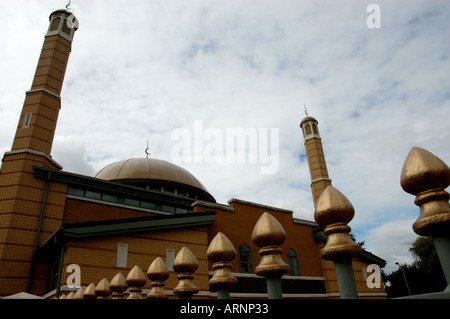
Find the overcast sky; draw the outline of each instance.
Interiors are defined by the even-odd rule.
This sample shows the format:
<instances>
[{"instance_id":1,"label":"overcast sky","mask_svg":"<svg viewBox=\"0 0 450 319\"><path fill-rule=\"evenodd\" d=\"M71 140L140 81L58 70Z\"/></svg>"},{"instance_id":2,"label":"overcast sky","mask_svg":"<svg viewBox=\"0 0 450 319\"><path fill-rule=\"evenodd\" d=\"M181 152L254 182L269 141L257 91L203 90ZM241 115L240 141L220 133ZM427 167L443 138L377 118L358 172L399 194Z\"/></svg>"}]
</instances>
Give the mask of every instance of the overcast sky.
<instances>
[{"instance_id":1,"label":"overcast sky","mask_svg":"<svg viewBox=\"0 0 450 319\"><path fill-rule=\"evenodd\" d=\"M420 213L412 197L400 188L400 172L405 159L412 146L422 146L450 164L450 79L450 6L448 1L304 1L234 0L71 1L81 25L75 35L62 93L62 101L52 155L67 171L90 175L113 162L134 157L144 157L148 139L152 157L175 162L173 151L181 144L176 132L191 132L191 143L202 142L201 151L226 141L227 129L241 129L256 132L259 145L256 164L247 159L244 163L221 161L221 156L201 158L201 163L178 163L197 177L220 203L236 198L292 210L296 218L314 220L309 171L299 124L305 116L303 104L318 121L330 178L333 184L352 202L356 212L350 225L358 241L365 241L365 248L387 260L386 272L397 269L393 262L410 263L414 260L408 250L416 236L411 227ZM1 0L0 6L0 153L10 150L26 91L30 87L48 24L49 13L66 5L67 1L33 1ZM366 21L373 11L366 12L371 3L380 7L381 28L369 28ZM265 152L278 167L272 174L262 174L264 145L272 146Z\"/></svg>"}]
</instances>

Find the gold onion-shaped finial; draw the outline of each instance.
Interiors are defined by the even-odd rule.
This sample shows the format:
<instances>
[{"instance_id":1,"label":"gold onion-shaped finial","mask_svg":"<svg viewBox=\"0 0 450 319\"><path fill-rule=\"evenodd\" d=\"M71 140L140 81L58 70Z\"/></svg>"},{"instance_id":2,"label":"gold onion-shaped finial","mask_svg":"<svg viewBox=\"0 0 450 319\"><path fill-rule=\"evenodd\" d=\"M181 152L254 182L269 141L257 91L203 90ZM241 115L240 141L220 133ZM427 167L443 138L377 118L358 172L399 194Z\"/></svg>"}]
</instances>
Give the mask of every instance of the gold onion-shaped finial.
<instances>
[{"instance_id":1,"label":"gold onion-shaped finial","mask_svg":"<svg viewBox=\"0 0 450 319\"><path fill-rule=\"evenodd\" d=\"M354 218L354 208L350 201L338 190L332 186L328 186L322 193L318 199L316 205L316 209L314 215L316 222L320 225L326 227L324 233L327 237L327 243L320 253L323 259L336 261L342 259L347 259L356 253L362 250L361 246L353 241L349 235L351 229L347 224Z\"/></svg>"},{"instance_id":2,"label":"gold onion-shaped finial","mask_svg":"<svg viewBox=\"0 0 450 319\"><path fill-rule=\"evenodd\" d=\"M214 275L209 281L210 285L221 286L227 286L236 283L237 279L231 275L231 262L236 256L236 252L235 248L232 243L228 238L228 237L221 232L218 232L211 242L208 248L207 252L207 256L209 260L213 262Z\"/></svg>"},{"instance_id":3,"label":"gold onion-shaped finial","mask_svg":"<svg viewBox=\"0 0 450 319\"><path fill-rule=\"evenodd\" d=\"M124 295L124 293L128 288L125 277L124 276L120 271L111 281L109 287L112 292L112 299L122 299Z\"/></svg>"},{"instance_id":4,"label":"gold onion-shaped finial","mask_svg":"<svg viewBox=\"0 0 450 319\"><path fill-rule=\"evenodd\" d=\"M199 265L197 259L190 249L184 246L179 252L176 257L174 261L173 267L174 271L178 273L178 285L172 290L181 298L190 298L193 294L198 293L198 289L193 281L194 277L193 273L198 269Z\"/></svg>"},{"instance_id":5,"label":"gold onion-shaped finial","mask_svg":"<svg viewBox=\"0 0 450 319\"><path fill-rule=\"evenodd\" d=\"M147 277L151 280L151 290L147 297L148 298L153 298L164 299L168 298L164 291L165 281L169 276L169 272L167 267L164 261L161 257L157 257L151 264L148 269L147 273Z\"/></svg>"},{"instance_id":6,"label":"gold onion-shaped finial","mask_svg":"<svg viewBox=\"0 0 450 319\"><path fill-rule=\"evenodd\" d=\"M68 293L65 299L73 299L73 297L75 293L76 292L71 291L73 292Z\"/></svg>"},{"instance_id":7,"label":"gold onion-shaped finial","mask_svg":"<svg viewBox=\"0 0 450 319\"><path fill-rule=\"evenodd\" d=\"M75 293L72 298L73 299L85 299L83 298L84 290L83 288L79 288Z\"/></svg>"},{"instance_id":8,"label":"gold onion-shaped finial","mask_svg":"<svg viewBox=\"0 0 450 319\"><path fill-rule=\"evenodd\" d=\"M143 299L141 294L142 288L142 286L144 286L146 282L146 277L141 268L137 265L136 264L128 274L126 280L126 282L129 287L130 294L129 295L127 299Z\"/></svg>"},{"instance_id":9,"label":"gold onion-shaped finial","mask_svg":"<svg viewBox=\"0 0 450 319\"><path fill-rule=\"evenodd\" d=\"M86 289L84 292L83 297L85 299L96 299L97 297L97 295L95 293L95 288L96 288L95 284L91 283Z\"/></svg>"},{"instance_id":10,"label":"gold onion-shaped finial","mask_svg":"<svg viewBox=\"0 0 450 319\"><path fill-rule=\"evenodd\" d=\"M103 278L97 285L95 289L95 292L98 297L98 299L109 299L107 298L111 295L111 291L109 287L109 280L108 282L107 278Z\"/></svg>"},{"instance_id":11,"label":"gold onion-shaped finial","mask_svg":"<svg viewBox=\"0 0 450 319\"><path fill-rule=\"evenodd\" d=\"M264 212L255 225L252 235L252 239L255 245L262 248L258 251L261 257L260 264L255 269L255 273L260 276L269 277L282 277L283 274L289 272L289 266L281 258L281 254L282 250L279 246L286 240L286 234L280 223L273 216L266 212Z\"/></svg>"},{"instance_id":12,"label":"gold onion-shaped finial","mask_svg":"<svg viewBox=\"0 0 450 319\"><path fill-rule=\"evenodd\" d=\"M444 190L450 185L450 169L443 161L427 150L417 147L413 147L409 153L403 165L400 179L401 185L405 192L416 195L415 204L420 207L420 216L413 225L414 231L420 235L435 235L448 232L450 228L450 207L448 202L450 195Z\"/></svg>"}]
</instances>

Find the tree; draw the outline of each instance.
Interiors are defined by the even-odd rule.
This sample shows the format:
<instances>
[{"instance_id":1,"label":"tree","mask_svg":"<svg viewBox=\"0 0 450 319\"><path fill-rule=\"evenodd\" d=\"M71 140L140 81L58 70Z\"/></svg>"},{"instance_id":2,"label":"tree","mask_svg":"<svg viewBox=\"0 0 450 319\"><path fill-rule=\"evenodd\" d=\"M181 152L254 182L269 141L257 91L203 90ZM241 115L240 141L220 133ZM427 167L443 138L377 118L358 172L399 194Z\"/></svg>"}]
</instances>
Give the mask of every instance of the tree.
<instances>
[{"instance_id":1,"label":"tree","mask_svg":"<svg viewBox=\"0 0 450 319\"><path fill-rule=\"evenodd\" d=\"M358 242L356 241L356 237L354 233L352 232L350 232L349 235L351 239L362 247L364 247L365 241Z\"/></svg>"},{"instance_id":2,"label":"tree","mask_svg":"<svg viewBox=\"0 0 450 319\"><path fill-rule=\"evenodd\" d=\"M413 265L422 270L428 275L429 279L429 284L430 288L432 287L433 291L442 291L446 286L446 281L438 255L434 245L433 238L429 237L418 237L409 250L413 255L415 259Z\"/></svg>"}]
</instances>

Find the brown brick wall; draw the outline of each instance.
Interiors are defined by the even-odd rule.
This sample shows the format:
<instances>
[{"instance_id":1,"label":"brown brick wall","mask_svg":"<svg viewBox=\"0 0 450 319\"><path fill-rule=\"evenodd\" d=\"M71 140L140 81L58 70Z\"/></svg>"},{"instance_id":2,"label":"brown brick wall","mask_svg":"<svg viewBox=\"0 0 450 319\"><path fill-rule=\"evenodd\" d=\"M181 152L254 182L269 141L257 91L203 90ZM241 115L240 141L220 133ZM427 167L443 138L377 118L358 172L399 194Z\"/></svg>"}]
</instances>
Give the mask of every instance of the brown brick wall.
<instances>
[{"instance_id":1,"label":"brown brick wall","mask_svg":"<svg viewBox=\"0 0 450 319\"><path fill-rule=\"evenodd\" d=\"M159 214L148 212L135 210L122 207L102 204L84 200L80 200L72 198L66 198L65 209L63 221L64 224L94 221L109 220L127 218L142 217L155 216Z\"/></svg>"},{"instance_id":2,"label":"brown brick wall","mask_svg":"<svg viewBox=\"0 0 450 319\"><path fill-rule=\"evenodd\" d=\"M63 82L65 72L71 48L70 42L58 35L47 36L44 42L35 75L31 89L45 88L57 94L60 94Z\"/></svg>"},{"instance_id":3,"label":"brown brick wall","mask_svg":"<svg viewBox=\"0 0 450 319\"><path fill-rule=\"evenodd\" d=\"M175 249L175 255L180 251L183 246L188 247L195 255L199 263L199 267L195 274L194 282L199 289L203 291L209 291L208 274L208 265L206 253L207 247L207 230L205 226L201 226L184 229L167 230L144 233L126 236L110 236L92 239L72 241L67 245L67 250L64 263L62 280L61 284L65 285L70 274L65 272L69 264L79 264L81 271L81 285L86 286L92 283L97 284L101 279L106 278L110 281L119 271L126 277L129 272L135 265L139 265L145 274L155 258L161 257L165 260L166 252L166 248ZM116 267L117 263L117 246L119 243L128 244L128 255L127 268ZM171 271L165 288L171 290L178 284L177 274ZM148 279L144 289L150 289L150 282Z\"/></svg>"},{"instance_id":4,"label":"brown brick wall","mask_svg":"<svg viewBox=\"0 0 450 319\"><path fill-rule=\"evenodd\" d=\"M54 164L43 156L24 152L13 154L6 154L3 161L2 170L0 174L0 283L0 295L7 295L19 292L25 291L29 275L31 259L37 232L38 224L44 193L45 181L33 178L32 165L54 168ZM61 184L49 183L48 194L45 206L39 241L41 244L61 224L66 190L66 186Z\"/></svg>"},{"instance_id":5,"label":"brown brick wall","mask_svg":"<svg viewBox=\"0 0 450 319\"><path fill-rule=\"evenodd\" d=\"M234 208L235 212L217 209L217 218L216 222L208 227L208 242L210 242L219 231L225 234L233 244L236 251L243 242L249 245L252 250L253 260L253 270L258 265L260 260L259 253L260 248L254 245L251 237L255 224L264 212L268 212L278 220L282 225L287 235L286 241L282 245L282 259L287 263L286 253L290 248L294 249L298 256L299 270L301 276L313 276L322 277L321 263L316 242L314 240L311 227L306 225L294 224L292 214L269 209L249 204L245 204L237 202L233 202L229 205ZM210 207L198 205L194 207L194 212L211 211ZM232 272L239 272L239 260L237 256L232 263ZM212 270L212 264L209 269Z\"/></svg>"}]
</instances>

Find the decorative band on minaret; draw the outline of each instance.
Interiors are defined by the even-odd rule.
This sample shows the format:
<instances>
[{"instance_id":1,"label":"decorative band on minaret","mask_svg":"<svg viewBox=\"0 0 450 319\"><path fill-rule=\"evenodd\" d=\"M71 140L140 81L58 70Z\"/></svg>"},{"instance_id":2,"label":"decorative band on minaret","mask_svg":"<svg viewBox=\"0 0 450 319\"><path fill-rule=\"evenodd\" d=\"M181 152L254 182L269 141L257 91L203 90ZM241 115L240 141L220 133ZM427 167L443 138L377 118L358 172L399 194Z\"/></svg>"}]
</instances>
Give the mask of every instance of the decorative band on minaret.
<instances>
[{"instance_id":1,"label":"decorative band on minaret","mask_svg":"<svg viewBox=\"0 0 450 319\"><path fill-rule=\"evenodd\" d=\"M314 204L315 206L318 199L327 186L331 186L331 179L329 178L325 158L318 127L318 122L314 117L307 116L300 123L304 139L304 143L311 177L311 187Z\"/></svg>"}]
</instances>

